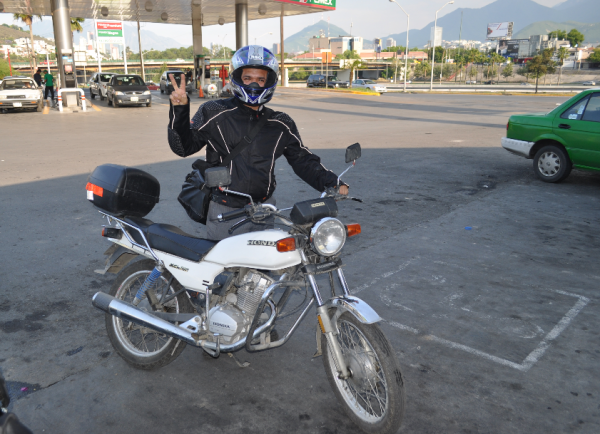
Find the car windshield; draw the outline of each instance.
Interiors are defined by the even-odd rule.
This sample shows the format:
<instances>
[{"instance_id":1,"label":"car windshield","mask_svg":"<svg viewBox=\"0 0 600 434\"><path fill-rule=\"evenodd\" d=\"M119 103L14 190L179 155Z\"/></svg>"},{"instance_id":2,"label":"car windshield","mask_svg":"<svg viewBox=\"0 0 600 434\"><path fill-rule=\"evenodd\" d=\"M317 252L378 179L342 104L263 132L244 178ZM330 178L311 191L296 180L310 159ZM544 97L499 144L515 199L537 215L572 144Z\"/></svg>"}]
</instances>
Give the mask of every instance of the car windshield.
<instances>
[{"instance_id":1,"label":"car windshield","mask_svg":"<svg viewBox=\"0 0 600 434\"><path fill-rule=\"evenodd\" d=\"M141 78L137 76L118 76L117 78L116 76L113 85L116 86L143 86L144 84Z\"/></svg>"},{"instance_id":2,"label":"car windshield","mask_svg":"<svg viewBox=\"0 0 600 434\"><path fill-rule=\"evenodd\" d=\"M376 82L372 80L364 80L362 81L366 84L376 84Z\"/></svg>"},{"instance_id":3,"label":"car windshield","mask_svg":"<svg viewBox=\"0 0 600 434\"><path fill-rule=\"evenodd\" d=\"M30 80L5 80L3 83L3 89L6 90L14 90L27 89L31 89L36 87L34 83Z\"/></svg>"},{"instance_id":4,"label":"car windshield","mask_svg":"<svg viewBox=\"0 0 600 434\"><path fill-rule=\"evenodd\" d=\"M328 81L337 81L337 77L335 76L329 76L328 79Z\"/></svg>"},{"instance_id":5,"label":"car windshield","mask_svg":"<svg viewBox=\"0 0 600 434\"><path fill-rule=\"evenodd\" d=\"M100 80L103 82L108 82L114 76L111 74L101 74L100 76Z\"/></svg>"}]
</instances>

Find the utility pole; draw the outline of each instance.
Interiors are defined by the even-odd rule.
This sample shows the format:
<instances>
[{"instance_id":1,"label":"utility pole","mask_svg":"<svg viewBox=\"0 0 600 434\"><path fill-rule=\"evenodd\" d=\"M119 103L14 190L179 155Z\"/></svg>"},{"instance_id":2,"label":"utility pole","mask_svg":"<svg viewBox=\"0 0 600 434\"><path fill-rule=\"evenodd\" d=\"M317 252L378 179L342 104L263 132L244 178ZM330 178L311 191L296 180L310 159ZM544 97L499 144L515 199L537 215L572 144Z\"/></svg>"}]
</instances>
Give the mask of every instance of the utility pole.
<instances>
[{"instance_id":1,"label":"utility pole","mask_svg":"<svg viewBox=\"0 0 600 434\"><path fill-rule=\"evenodd\" d=\"M101 61L98 38L97 24L97 20L95 18L94 23L94 34L96 47L98 66L98 72L100 73L102 72Z\"/></svg>"},{"instance_id":2,"label":"utility pole","mask_svg":"<svg viewBox=\"0 0 600 434\"><path fill-rule=\"evenodd\" d=\"M462 29L463 17L464 11L461 11L461 20L459 34L458 55L459 54L460 55L461 42L462 38Z\"/></svg>"},{"instance_id":3,"label":"utility pole","mask_svg":"<svg viewBox=\"0 0 600 434\"><path fill-rule=\"evenodd\" d=\"M142 76L144 83L146 82L145 71L142 48L141 37L140 28L139 15L138 13L137 19L137 23L138 37L139 47L140 61Z\"/></svg>"},{"instance_id":4,"label":"utility pole","mask_svg":"<svg viewBox=\"0 0 600 434\"><path fill-rule=\"evenodd\" d=\"M285 72L284 49L284 4L282 4L281 7L280 30L280 37L281 71L281 87L285 87Z\"/></svg>"},{"instance_id":5,"label":"utility pole","mask_svg":"<svg viewBox=\"0 0 600 434\"><path fill-rule=\"evenodd\" d=\"M126 75L128 73L127 62L127 58L126 53L127 45L125 39L125 34L124 27L125 27L122 21L121 21L123 36L123 42L124 50L123 48L124 66L124 71Z\"/></svg>"}]
</instances>

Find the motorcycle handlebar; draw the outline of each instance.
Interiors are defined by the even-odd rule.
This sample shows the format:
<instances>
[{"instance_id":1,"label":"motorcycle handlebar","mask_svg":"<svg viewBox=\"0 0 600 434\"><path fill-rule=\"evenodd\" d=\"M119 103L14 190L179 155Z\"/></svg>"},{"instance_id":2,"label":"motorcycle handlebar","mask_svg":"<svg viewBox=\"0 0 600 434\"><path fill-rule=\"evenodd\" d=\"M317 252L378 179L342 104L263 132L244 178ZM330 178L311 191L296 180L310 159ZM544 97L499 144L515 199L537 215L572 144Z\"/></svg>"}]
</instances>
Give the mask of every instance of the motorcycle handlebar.
<instances>
[{"instance_id":1,"label":"motorcycle handlebar","mask_svg":"<svg viewBox=\"0 0 600 434\"><path fill-rule=\"evenodd\" d=\"M245 216L247 213L245 208L240 209L229 212L217 215L219 221L226 221Z\"/></svg>"}]
</instances>

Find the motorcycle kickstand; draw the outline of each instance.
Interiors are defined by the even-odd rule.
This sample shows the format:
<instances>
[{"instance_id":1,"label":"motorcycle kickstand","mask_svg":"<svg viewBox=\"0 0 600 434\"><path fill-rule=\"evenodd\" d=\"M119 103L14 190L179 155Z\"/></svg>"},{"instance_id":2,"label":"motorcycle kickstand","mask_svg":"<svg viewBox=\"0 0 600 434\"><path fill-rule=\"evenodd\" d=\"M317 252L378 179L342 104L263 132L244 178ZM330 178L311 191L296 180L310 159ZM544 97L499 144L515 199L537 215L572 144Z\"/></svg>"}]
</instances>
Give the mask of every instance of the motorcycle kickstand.
<instances>
[{"instance_id":1,"label":"motorcycle kickstand","mask_svg":"<svg viewBox=\"0 0 600 434\"><path fill-rule=\"evenodd\" d=\"M227 353L228 356L233 359L240 368L246 368L250 366L250 363L246 361L244 362L240 362L238 358L232 353Z\"/></svg>"}]
</instances>

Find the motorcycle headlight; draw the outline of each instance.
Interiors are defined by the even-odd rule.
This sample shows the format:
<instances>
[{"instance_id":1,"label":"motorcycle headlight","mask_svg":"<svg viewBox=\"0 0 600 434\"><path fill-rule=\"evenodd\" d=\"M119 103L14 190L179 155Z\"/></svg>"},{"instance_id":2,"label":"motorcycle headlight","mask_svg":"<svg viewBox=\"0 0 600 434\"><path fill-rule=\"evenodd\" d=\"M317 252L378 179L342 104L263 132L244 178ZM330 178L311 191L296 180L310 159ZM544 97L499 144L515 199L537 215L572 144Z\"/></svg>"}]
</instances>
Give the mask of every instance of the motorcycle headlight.
<instances>
[{"instance_id":1,"label":"motorcycle headlight","mask_svg":"<svg viewBox=\"0 0 600 434\"><path fill-rule=\"evenodd\" d=\"M312 247L317 254L324 256L332 256L338 253L344 246L346 239L346 230L344 225L338 220L333 218L328 217L318 221L312 229L310 239Z\"/></svg>"}]
</instances>

